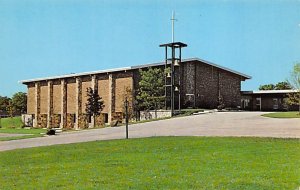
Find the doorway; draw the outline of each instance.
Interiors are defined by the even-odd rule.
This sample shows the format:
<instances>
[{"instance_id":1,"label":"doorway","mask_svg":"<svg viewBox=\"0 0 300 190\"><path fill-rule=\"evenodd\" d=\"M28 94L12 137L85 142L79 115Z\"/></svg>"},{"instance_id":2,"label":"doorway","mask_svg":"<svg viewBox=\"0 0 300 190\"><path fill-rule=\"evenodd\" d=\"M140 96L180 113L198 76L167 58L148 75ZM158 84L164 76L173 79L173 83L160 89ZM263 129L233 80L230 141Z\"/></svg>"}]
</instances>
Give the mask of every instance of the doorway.
<instances>
[{"instance_id":1,"label":"doorway","mask_svg":"<svg viewBox=\"0 0 300 190\"><path fill-rule=\"evenodd\" d=\"M261 111L261 97L257 98L256 99L256 110Z\"/></svg>"}]
</instances>

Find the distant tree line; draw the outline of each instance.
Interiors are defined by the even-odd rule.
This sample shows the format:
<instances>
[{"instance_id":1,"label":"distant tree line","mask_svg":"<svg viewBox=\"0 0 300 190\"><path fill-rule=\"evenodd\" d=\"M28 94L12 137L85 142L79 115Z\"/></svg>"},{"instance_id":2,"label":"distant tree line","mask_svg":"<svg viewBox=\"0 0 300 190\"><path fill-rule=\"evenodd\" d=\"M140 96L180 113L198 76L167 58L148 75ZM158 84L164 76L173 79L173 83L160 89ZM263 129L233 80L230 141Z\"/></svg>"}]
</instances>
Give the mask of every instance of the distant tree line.
<instances>
[{"instance_id":1,"label":"distant tree line","mask_svg":"<svg viewBox=\"0 0 300 190\"><path fill-rule=\"evenodd\" d=\"M289 105L298 105L299 107L299 115L300 113L300 63L296 63L293 68L293 69L290 73L289 79L288 80L283 82L279 82L276 84L269 84L261 85L259 88L259 90L288 90L292 89L295 90L291 93L288 93L286 98L283 101Z\"/></svg>"},{"instance_id":2,"label":"distant tree line","mask_svg":"<svg viewBox=\"0 0 300 190\"><path fill-rule=\"evenodd\" d=\"M259 90L287 90L292 89L291 84L290 86L289 82L288 82L282 81L284 82L278 82L278 83L274 85L275 84L270 84L260 85Z\"/></svg>"},{"instance_id":3,"label":"distant tree line","mask_svg":"<svg viewBox=\"0 0 300 190\"><path fill-rule=\"evenodd\" d=\"M17 114L21 114L26 113L27 105L27 94L23 92L16 92L11 98L6 96L0 96L0 115L8 115L12 117L13 115Z\"/></svg>"}]
</instances>

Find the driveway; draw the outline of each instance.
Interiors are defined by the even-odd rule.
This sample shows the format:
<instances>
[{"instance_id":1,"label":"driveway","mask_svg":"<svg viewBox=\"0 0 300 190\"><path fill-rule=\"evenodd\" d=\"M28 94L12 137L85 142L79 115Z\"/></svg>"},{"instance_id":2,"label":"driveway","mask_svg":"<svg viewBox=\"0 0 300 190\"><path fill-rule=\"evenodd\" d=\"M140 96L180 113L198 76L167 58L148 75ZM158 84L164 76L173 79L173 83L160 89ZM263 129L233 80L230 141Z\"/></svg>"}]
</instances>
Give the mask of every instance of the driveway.
<instances>
[{"instance_id":1,"label":"driveway","mask_svg":"<svg viewBox=\"0 0 300 190\"><path fill-rule=\"evenodd\" d=\"M290 138L300 138L300 119L286 119L268 118L260 116L263 112L218 112L207 114L183 117L145 123L130 125L129 128L129 138L136 138L156 136L233 136L238 137L242 136L249 137L267 137ZM81 142L85 142L99 140L122 139L125 137L125 126L120 127L112 127L99 129L95 129L64 133L54 136L34 138L0 142L0 151L24 148L53 145L58 144L65 144Z\"/></svg>"}]
</instances>

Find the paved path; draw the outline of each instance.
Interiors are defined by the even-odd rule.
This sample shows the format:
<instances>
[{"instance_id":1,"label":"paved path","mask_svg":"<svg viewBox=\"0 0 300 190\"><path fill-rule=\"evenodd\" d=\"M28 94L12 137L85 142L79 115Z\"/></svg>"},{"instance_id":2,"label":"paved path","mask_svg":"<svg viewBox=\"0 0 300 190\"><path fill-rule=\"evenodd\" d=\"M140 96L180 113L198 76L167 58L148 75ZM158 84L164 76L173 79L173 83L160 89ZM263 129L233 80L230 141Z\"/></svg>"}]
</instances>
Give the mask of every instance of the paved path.
<instances>
[{"instance_id":1,"label":"paved path","mask_svg":"<svg viewBox=\"0 0 300 190\"><path fill-rule=\"evenodd\" d=\"M0 133L0 138L3 137L16 137L21 136L30 135L32 134L19 134L5 133Z\"/></svg>"},{"instance_id":2,"label":"paved path","mask_svg":"<svg viewBox=\"0 0 300 190\"><path fill-rule=\"evenodd\" d=\"M300 119L284 119L268 118L260 116L262 112L222 112L220 113L214 113L170 119L139 124L129 126L129 138L135 138L157 136L244 136L267 137L294 138L300 138ZM41 146L45 146L57 144L64 144L99 140L120 139L125 138L125 126L120 127L85 130L81 131L64 133L55 136L43 137L10 141L6 141L0 142L0 151Z\"/></svg>"}]
</instances>

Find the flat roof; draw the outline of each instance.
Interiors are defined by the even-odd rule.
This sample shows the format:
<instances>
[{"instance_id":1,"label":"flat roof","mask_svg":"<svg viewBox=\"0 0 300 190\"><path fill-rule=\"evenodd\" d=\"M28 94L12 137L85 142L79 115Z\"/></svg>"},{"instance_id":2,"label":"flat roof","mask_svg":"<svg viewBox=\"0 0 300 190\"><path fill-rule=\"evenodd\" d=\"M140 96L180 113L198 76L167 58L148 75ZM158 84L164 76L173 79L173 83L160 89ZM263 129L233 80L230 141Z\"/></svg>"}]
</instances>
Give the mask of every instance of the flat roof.
<instances>
[{"instance_id":1,"label":"flat roof","mask_svg":"<svg viewBox=\"0 0 300 190\"><path fill-rule=\"evenodd\" d=\"M171 43L168 43L159 45L159 47L177 47L175 48L180 47L187 47L187 44L180 42L175 42Z\"/></svg>"},{"instance_id":2,"label":"flat roof","mask_svg":"<svg viewBox=\"0 0 300 190\"><path fill-rule=\"evenodd\" d=\"M265 90L249 91L242 91L243 94L284 94L289 93L300 92L297 90L292 89L290 90Z\"/></svg>"},{"instance_id":3,"label":"flat roof","mask_svg":"<svg viewBox=\"0 0 300 190\"><path fill-rule=\"evenodd\" d=\"M41 81L58 79L65 78L69 78L74 77L91 75L104 73L108 73L124 71L126 72L126 71L144 68L158 66L164 65L166 63L164 62L157 62L155 63L151 63L147 64L139 65L128 67L116 68L114 69L100 70L88 72L83 72L79 73L62 75L56 76L39 78L23 80L19 81L20 83L25 84L27 83ZM182 59L182 62L198 61L221 69L235 74L243 77L246 79L251 79L252 77L248 75L233 70L216 64L208 61L197 58L189 58L187 59Z\"/></svg>"}]
</instances>

